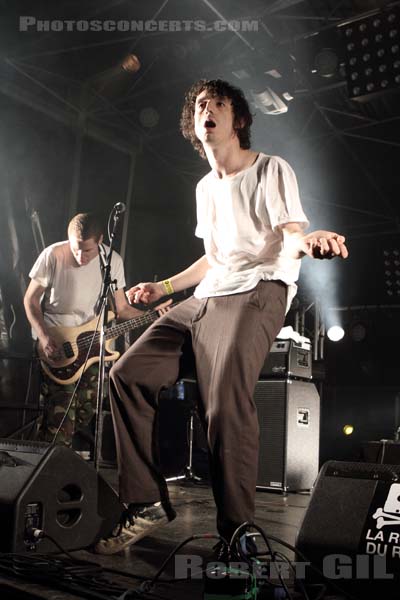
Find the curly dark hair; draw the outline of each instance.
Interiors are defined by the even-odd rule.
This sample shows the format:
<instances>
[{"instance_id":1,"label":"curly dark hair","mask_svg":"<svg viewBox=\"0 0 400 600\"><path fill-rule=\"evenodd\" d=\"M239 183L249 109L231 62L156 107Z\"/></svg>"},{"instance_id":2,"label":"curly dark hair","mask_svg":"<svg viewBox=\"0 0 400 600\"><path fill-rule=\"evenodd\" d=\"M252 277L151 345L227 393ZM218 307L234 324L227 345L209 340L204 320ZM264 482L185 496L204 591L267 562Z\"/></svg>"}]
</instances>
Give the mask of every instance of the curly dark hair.
<instances>
[{"instance_id":1,"label":"curly dark hair","mask_svg":"<svg viewBox=\"0 0 400 600\"><path fill-rule=\"evenodd\" d=\"M202 158L206 158L203 146L200 140L196 136L194 128L194 115L196 98L202 91L206 90L214 97L225 97L230 99L232 103L234 117L233 126L237 134L241 149L250 149L250 129L253 119L248 103L242 90L221 79L211 80L202 79L191 86L185 95L185 99L180 120L180 128L184 137L190 141L192 145L199 153Z\"/></svg>"},{"instance_id":2,"label":"curly dark hair","mask_svg":"<svg viewBox=\"0 0 400 600\"><path fill-rule=\"evenodd\" d=\"M79 213L72 218L68 226L68 235L75 235L77 238L85 241L89 239L94 238L97 243L102 235L102 229L97 216L92 213Z\"/></svg>"}]
</instances>

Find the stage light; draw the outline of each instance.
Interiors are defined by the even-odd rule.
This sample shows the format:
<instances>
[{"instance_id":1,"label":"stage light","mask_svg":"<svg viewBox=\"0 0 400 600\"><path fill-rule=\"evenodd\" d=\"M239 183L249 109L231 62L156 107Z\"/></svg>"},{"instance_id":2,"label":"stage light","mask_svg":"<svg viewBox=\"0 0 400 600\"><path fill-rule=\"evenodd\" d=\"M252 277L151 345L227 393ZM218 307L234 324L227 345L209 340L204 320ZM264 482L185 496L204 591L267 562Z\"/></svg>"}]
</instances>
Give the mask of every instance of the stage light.
<instances>
[{"instance_id":1,"label":"stage light","mask_svg":"<svg viewBox=\"0 0 400 600\"><path fill-rule=\"evenodd\" d=\"M324 48L315 55L314 61L314 68L313 72L325 78L330 78L336 75L338 71L340 62L338 55L334 49L330 48Z\"/></svg>"},{"instance_id":2,"label":"stage light","mask_svg":"<svg viewBox=\"0 0 400 600\"><path fill-rule=\"evenodd\" d=\"M124 59L121 64L123 70L124 70L131 73L135 73L140 69L141 65L139 58L136 55L132 54L128 54Z\"/></svg>"},{"instance_id":3,"label":"stage light","mask_svg":"<svg viewBox=\"0 0 400 600\"><path fill-rule=\"evenodd\" d=\"M345 424L347 425L344 425L342 430L344 434L344 435L348 436L353 434L354 430L354 429L353 425L349 424Z\"/></svg>"},{"instance_id":4,"label":"stage light","mask_svg":"<svg viewBox=\"0 0 400 600\"><path fill-rule=\"evenodd\" d=\"M391 90L400 88L400 7L396 6L383 10L378 14L362 18L340 29L344 45L346 60L346 73L348 92L350 99L363 100L372 94L376 95Z\"/></svg>"},{"instance_id":5,"label":"stage light","mask_svg":"<svg viewBox=\"0 0 400 600\"><path fill-rule=\"evenodd\" d=\"M386 293L388 297L400 298L400 253L398 249L387 249L383 251L384 278Z\"/></svg>"},{"instance_id":6,"label":"stage light","mask_svg":"<svg viewBox=\"0 0 400 600\"><path fill-rule=\"evenodd\" d=\"M95 74L87 80L87 83L96 93L108 98L113 98L124 95L132 85L132 80L134 75L140 69L141 65L139 58L135 55L129 53L122 61L103 71Z\"/></svg>"},{"instance_id":7,"label":"stage light","mask_svg":"<svg viewBox=\"0 0 400 600\"><path fill-rule=\"evenodd\" d=\"M327 332L327 336L330 340L335 342L339 341L344 337L345 333L344 329L340 326L339 325L335 325L328 328Z\"/></svg>"},{"instance_id":8,"label":"stage light","mask_svg":"<svg viewBox=\"0 0 400 600\"><path fill-rule=\"evenodd\" d=\"M139 118L141 125L149 129L155 127L158 123L160 118L160 114L155 108L151 107L147 107L140 110Z\"/></svg>"},{"instance_id":9,"label":"stage light","mask_svg":"<svg viewBox=\"0 0 400 600\"><path fill-rule=\"evenodd\" d=\"M258 53L250 58L232 60L231 74L240 81L240 85L247 93L254 108L267 115L278 115L288 112L288 103L294 98L295 82L295 75L294 58L277 50L276 52Z\"/></svg>"},{"instance_id":10,"label":"stage light","mask_svg":"<svg viewBox=\"0 0 400 600\"><path fill-rule=\"evenodd\" d=\"M276 115L285 113L288 111L288 107L278 95L268 86L264 91L258 93L258 92L251 91L251 95L253 100L253 105L263 113L271 115Z\"/></svg>"},{"instance_id":11,"label":"stage light","mask_svg":"<svg viewBox=\"0 0 400 600\"><path fill-rule=\"evenodd\" d=\"M352 340L357 343L361 342L366 338L367 334L367 326L361 321L354 321L350 326L349 330L349 334Z\"/></svg>"}]
</instances>

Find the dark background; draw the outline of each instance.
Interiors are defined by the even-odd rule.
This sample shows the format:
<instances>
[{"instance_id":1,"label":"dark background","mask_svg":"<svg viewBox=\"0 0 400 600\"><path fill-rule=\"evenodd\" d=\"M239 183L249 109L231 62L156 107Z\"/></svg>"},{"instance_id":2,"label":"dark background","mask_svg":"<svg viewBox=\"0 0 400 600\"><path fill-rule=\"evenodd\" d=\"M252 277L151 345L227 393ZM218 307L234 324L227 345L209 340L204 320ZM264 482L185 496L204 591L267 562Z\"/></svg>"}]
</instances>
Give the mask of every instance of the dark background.
<instances>
[{"instance_id":1,"label":"dark background","mask_svg":"<svg viewBox=\"0 0 400 600\"><path fill-rule=\"evenodd\" d=\"M319 263L305 258L299 285L300 308L319 301L326 326L339 317L347 336L337 344L325 341L324 380L320 385L322 400L322 458L355 456L362 440L393 436L398 424L397 407L399 388L397 335L399 330L400 283L396 288L396 251L400 250L399 233L400 143L399 96L395 91L357 101L349 99L340 26L348 20L389 7L388 1L289 0L263 1L153 0L0 1L1 22L0 43L0 273L0 389L2 396L2 435L8 435L21 424L21 406L31 393L30 333L21 302L28 282L28 273L38 253L38 223L46 246L65 237L68 220L78 211L96 210L105 222L115 202L128 203L126 234L120 229L118 239L125 262L127 283L164 278L188 265L202 254L202 245L195 237L194 185L209 168L179 133L179 116L185 91L196 79L222 77L243 88L254 110L253 148L282 156L290 162L297 174L303 204L313 229L323 227L346 234L350 255L349 260ZM258 30L237 34L230 31L118 32L19 31L19 17L29 15L42 19L201 20L209 25L219 18L256 21ZM254 104L254 95L268 87L292 93L286 114L263 114ZM319 64L320 52L328 47L336 55L337 63L327 74ZM120 63L131 52L138 56L142 65L137 73L126 73ZM364 338L357 342L351 332L356 323L363 323ZM306 335L313 336L313 309L307 312ZM345 439L341 428L350 421L355 427L354 435ZM385 273L389 268L395 292L388 296ZM273 68L282 75L278 81L266 74Z\"/></svg>"}]
</instances>

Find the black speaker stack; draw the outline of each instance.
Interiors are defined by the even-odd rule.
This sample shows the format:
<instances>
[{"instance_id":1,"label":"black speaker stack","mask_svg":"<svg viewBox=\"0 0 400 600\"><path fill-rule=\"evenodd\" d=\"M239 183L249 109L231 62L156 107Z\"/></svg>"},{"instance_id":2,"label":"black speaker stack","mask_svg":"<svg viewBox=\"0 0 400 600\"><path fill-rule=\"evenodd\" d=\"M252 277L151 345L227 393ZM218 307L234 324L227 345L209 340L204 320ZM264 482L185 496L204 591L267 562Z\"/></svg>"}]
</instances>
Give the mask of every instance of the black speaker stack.
<instances>
[{"instance_id":1,"label":"black speaker stack","mask_svg":"<svg viewBox=\"0 0 400 600\"><path fill-rule=\"evenodd\" d=\"M283 492L307 490L312 488L318 474L319 458L320 400L315 384L311 381L312 367L311 349L309 343L297 343L292 340L276 340L264 364L255 391L254 398L258 412L260 431L259 465L257 486L259 489L276 490Z\"/></svg>"}]
</instances>

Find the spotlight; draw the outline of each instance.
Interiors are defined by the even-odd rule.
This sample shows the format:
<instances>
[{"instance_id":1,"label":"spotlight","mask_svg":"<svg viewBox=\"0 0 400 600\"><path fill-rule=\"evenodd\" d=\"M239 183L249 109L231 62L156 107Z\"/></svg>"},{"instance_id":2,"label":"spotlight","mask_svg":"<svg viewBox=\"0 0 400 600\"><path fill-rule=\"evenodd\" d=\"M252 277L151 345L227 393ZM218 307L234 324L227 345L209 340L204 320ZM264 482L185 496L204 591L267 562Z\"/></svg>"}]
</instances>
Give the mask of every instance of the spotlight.
<instances>
[{"instance_id":1,"label":"spotlight","mask_svg":"<svg viewBox=\"0 0 400 600\"><path fill-rule=\"evenodd\" d=\"M335 326L331 326L327 331L327 336L330 340L335 342L339 341L344 337L345 333L344 329L340 326L336 325Z\"/></svg>"},{"instance_id":2,"label":"spotlight","mask_svg":"<svg viewBox=\"0 0 400 600\"><path fill-rule=\"evenodd\" d=\"M259 109L262 113L266 114L275 115L286 113L288 109L287 105L283 101L271 88L267 87L265 90L259 93L251 91L254 106Z\"/></svg>"},{"instance_id":3,"label":"spotlight","mask_svg":"<svg viewBox=\"0 0 400 600\"><path fill-rule=\"evenodd\" d=\"M105 97L111 97L122 96L132 86L132 75L140 69L141 63L136 55L130 54L125 57L123 61L99 73L97 73L87 80L93 90Z\"/></svg>"},{"instance_id":4,"label":"spotlight","mask_svg":"<svg viewBox=\"0 0 400 600\"><path fill-rule=\"evenodd\" d=\"M344 434L344 435L348 436L353 434L354 430L354 426L350 424L345 424L347 425L344 425L342 430Z\"/></svg>"},{"instance_id":5,"label":"spotlight","mask_svg":"<svg viewBox=\"0 0 400 600\"><path fill-rule=\"evenodd\" d=\"M322 77L326 78L330 78L334 76L337 72L339 67L339 58L335 50L331 48L324 48L316 54L314 61L314 68L316 73Z\"/></svg>"},{"instance_id":6,"label":"spotlight","mask_svg":"<svg viewBox=\"0 0 400 600\"><path fill-rule=\"evenodd\" d=\"M136 55L132 54L128 54L124 59L121 64L122 69L130 73L134 73L138 71L140 69L141 65L139 58Z\"/></svg>"}]
</instances>

